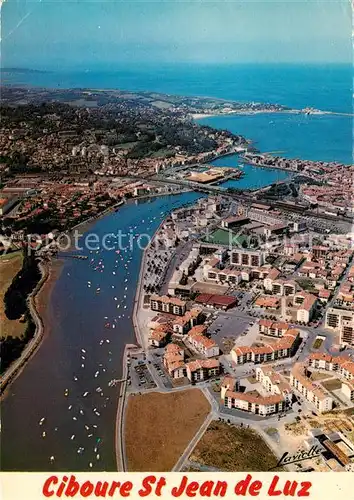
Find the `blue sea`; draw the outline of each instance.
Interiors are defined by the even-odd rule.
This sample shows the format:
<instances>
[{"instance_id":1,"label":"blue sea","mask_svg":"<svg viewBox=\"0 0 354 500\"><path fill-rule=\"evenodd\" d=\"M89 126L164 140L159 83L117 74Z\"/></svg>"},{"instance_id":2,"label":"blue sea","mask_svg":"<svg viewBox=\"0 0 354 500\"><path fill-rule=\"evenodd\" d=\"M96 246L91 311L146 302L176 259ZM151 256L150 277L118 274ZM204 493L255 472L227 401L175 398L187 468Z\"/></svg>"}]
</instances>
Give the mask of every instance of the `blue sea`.
<instances>
[{"instance_id":1,"label":"blue sea","mask_svg":"<svg viewBox=\"0 0 354 500\"><path fill-rule=\"evenodd\" d=\"M2 470L37 471L59 470L96 471L115 471L115 429L117 405L117 390L108 387L108 380L121 377L122 357L125 342L135 342L131 319L142 252L135 244L132 250L119 253L106 251L101 247L98 253L87 253L89 260L66 260L61 274L48 300L47 312L53 323L39 350L12 385L2 405ZM174 94L203 95L246 101L271 101L298 108L308 106L334 111L351 112L351 70L341 66L326 67L288 66L264 67L199 66L187 67L179 65L168 67L157 66L145 68L95 72L47 73L18 73L11 77L11 83L52 87L69 87L119 88L131 90L152 90ZM217 117L201 120L210 125L246 135L263 151L281 151L288 156L351 162L351 117L334 116L297 116L285 114L260 114L252 116ZM127 236L133 227L135 234L152 234L170 211L186 203L192 203L200 196L196 193L186 193L179 195L132 202L97 221L89 230L101 236L120 231ZM258 187L282 178L287 172L244 166L244 178L234 184L238 187ZM239 162L237 155L217 159L216 164L236 166ZM106 328L106 321L116 322L117 328ZM46 420L42 427L38 423L44 416ZM55 457L54 465L49 461L51 456ZM78 447L82 447L83 453L78 454ZM97 393L98 385L104 392ZM97 459L98 446L101 459ZM93 412L93 405L100 413ZM41 434L45 428L45 440ZM89 391L89 397L82 396Z\"/></svg>"},{"instance_id":2,"label":"blue sea","mask_svg":"<svg viewBox=\"0 0 354 500\"><path fill-rule=\"evenodd\" d=\"M4 74L2 80L3 84L26 85L53 88L87 88L104 89L111 88L136 91L146 90L172 94L205 96L247 102L273 102L297 109L310 106L322 110L346 113L352 113L353 109L352 69L351 65L299 65L279 64L275 65L181 64L146 64L138 67L127 65L109 69L105 68L76 71L48 72L41 73L31 72ZM201 122L217 128L225 128L253 140L256 147L263 151L279 151L285 156L317 160L336 161L352 164L352 116L319 115L260 114L225 117L204 118Z\"/></svg>"},{"instance_id":3,"label":"blue sea","mask_svg":"<svg viewBox=\"0 0 354 500\"><path fill-rule=\"evenodd\" d=\"M157 64L131 65L118 66L113 69L101 68L76 71L55 71L43 73L19 73L3 76L3 83L22 84L53 88L92 88L99 89L116 88L135 91L147 90L173 94L207 96L240 101L273 102L295 108L310 106L331 111L352 112L352 67L348 65L333 64L325 65L255 64L169 64Z\"/></svg>"}]
</instances>

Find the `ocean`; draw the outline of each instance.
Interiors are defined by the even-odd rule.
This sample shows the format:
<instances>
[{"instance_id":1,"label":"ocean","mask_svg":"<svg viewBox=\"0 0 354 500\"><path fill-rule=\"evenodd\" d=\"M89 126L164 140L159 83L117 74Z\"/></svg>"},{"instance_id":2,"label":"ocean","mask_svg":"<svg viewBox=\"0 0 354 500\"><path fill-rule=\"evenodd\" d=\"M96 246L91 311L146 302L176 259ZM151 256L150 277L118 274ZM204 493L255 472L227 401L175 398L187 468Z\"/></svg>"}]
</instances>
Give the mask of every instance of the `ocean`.
<instances>
[{"instance_id":1,"label":"ocean","mask_svg":"<svg viewBox=\"0 0 354 500\"><path fill-rule=\"evenodd\" d=\"M275 65L183 64L145 64L138 67L126 65L112 69L92 69L84 71L22 72L4 73L2 80L3 84L36 86L51 88L70 88L119 89L135 91L155 91L169 94L206 96L245 102L268 102L280 104L297 109L308 107L334 112L353 113L353 99L352 66L336 64L322 65L301 65L279 64ZM235 133L242 134L254 141L255 146L264 151L281 151L281 155L314 160L339 161L348 164L352 163L352 141L353 121L352 116L321 115L259 114L208 118L199 121L217 128L226 128Z\"/></svg>"},{"instance_id":2,"label":"ocean","mask_svg":"<svg viewBox=\"0 0 354 500\"><path fill-rule=\"evenodd\" d=\"M105 68L88 69L84 71L58 71L39 73L32 72L3 74L3 84L31 85L52 88L85 88L106 89L110 88L137 91L153 91L172 94L206 96L240 101L273 102L295 108L302 108L308 106L325 110L351 113L353 108L352 97L352 66L336 64L321 65L261 64L160 64L149 64L116 66L109 69Z\"/></svg>"},{"instance_id":3,"label":"ocean","mask_svg":"<svg viewBox=\"0 0 354 500\"><path fill-rule=\"evenodd\" d=\"M134 246L133 250L119 254L101 249L96 253L83 252L89 257L88 261L66 259L60 276L54 286L48 305L48 314L54 319L50 331L40 348L11 386L2 405L2 470L38 471L91 470L89 463L93 463L92 470L115 471L114 438L118 391L107 387L111 378L120 376L123 349L126 342L134 342L134 331L131 318L142 252ZM324 67L236 67L218 66L165 68L157 66L117 72L57 73L18 73L12 77L12 83L53 87L69 87L122 88L130 90L149 90L187 95L207 95L227 99L275 102L295 107L311 106L334 111L351 112L351 71L342 66ZM297 116L285 114L267 114L263 115L206 118L201 122L247 135L263 151L283 151L283 155L351 162L351 118L335 116ZM119 210L96 221L89 231L101 235L117 231L153 234L161 220L172 210L186 203L195 201L199 195L195 193L184 194L128 203ZM238 187L258 187L282 178L288 173L247 166L243 180L234 183ZM238 165L238 156L229 156L216 161L221 165ZM116 325L115 329L104 328L107 321ZM101 457L99 461L95 459L97 446ZM38 422L44 417L46 422L40 427ZM52 454L56 461L50 463ZM99 409L99 416L92 410ZM44 429L47 437L41 437Z\"/></svg>"}]
</instances>

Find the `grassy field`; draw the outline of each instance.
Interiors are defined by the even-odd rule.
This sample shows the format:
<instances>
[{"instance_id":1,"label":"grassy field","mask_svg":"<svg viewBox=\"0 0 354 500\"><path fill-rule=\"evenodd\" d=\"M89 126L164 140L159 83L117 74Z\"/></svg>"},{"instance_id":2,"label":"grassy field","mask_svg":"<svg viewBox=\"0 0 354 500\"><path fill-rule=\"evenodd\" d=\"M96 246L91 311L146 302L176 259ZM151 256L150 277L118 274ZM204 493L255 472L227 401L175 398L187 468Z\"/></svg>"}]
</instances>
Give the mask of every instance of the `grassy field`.
<instances>
[{"instance_id":1,"label":"grassy field","mask_svg":"<svg viewBox=\"0 0 354 500\"><path fill-rule=\"evenodd\" d=\"M199 389L190 389L189 390L166 394L154 392L146 394L129 396L125 418L125 444L128 471L170 471L178 460L187 446L202 424L210 411L210 404Z\"/></svg>"},{"instance_id":2,"label":"grassy field","mask_svg":"<svg viewBox=\"0 0 354 500\"><path fill-rule=\"evenodd\" d=\"M322 384L327 390L332 391L341 388L342 383L341 382L339 379L331 379L333 380L329 380L322 382Z\"/></svg>"},{"instance_id":3,"label":"grassy field","mask_svg":"<svg viewBox=\"0 0 354 500\"><path fill-rule=\"evenodd\" d=\"M312 371L310 378L313 381L318 381L326 379L332 379L331 375L327 373L313 372Z\"/></svg>"},{"instance_id":4,"label":"grassy field","mask_svg":"<svg viewBox=\"0 0 354 500\"><path fill-rule=\"evenodd\" d=\"M230 471L266 471L275 466L278 460L263 439L253 430L230 425L224 422L215 422L211 423L207 430L190 456L190 460L205 465L215 467L221 470Z\"/></svg>"},{"instance_id":5,"label":"grassy field","mask_svg":"<svg viewBox=\"0 0 354 500\"><path fill-rule=\"evenodd\" d=\"M2 256L0 260L0 273L1 277L0 288L0 316L1 328L0 332L1 336L8 337L8 336L17 337L21 336L26 331L26 323L23 323L18 320L10 320L5 316L4 296L13 279L22 268L23 257L21 252L14 252L10 254Z\"/></svg>"},{"instance_id":6,"label":"grassy field","mask_svg":"<svg viewBox=\"0 0 354 500\"><path fill-rule=\"evenodd\" d=\"M312 348L315 349L319 349L321 346L323 342L323 339L319 338L316 338L316 339L313 344Z\"/></svg>"}]
</instances>

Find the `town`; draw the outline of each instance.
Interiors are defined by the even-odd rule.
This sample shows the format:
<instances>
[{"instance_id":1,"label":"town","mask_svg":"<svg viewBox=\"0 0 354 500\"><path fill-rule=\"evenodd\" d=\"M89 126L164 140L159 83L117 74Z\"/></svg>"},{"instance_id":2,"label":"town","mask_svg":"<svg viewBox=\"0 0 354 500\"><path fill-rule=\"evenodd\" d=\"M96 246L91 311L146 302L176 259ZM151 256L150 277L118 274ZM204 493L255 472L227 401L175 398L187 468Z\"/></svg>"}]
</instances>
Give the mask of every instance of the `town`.
<instances>
[{"instance_id":1,"label":"town","mask_svg":"<svg viewBox=\"0 0 354 500\"><path fill-rule=\"evenodd\" d=\"M195 205L174 211L160 228L150 245L145 251L136 317L141 349L134 349L128 357L127 394L145 394L157 389L167 392L190 386L200 387L219 418L251 426L271 441L278 454L319 446L320 455L301 463L302 470L348 470L354 456L352 409L354 405L354 319L353 252L350 235L316 234L305 228L290 223L274 226L267 207L254 206L247 210L220 197L201 198ZM177 262L174 268L170 270L168 255ZM292 464L292 470L299 470L299 464ZM153 268L150 262L160 262Z\"/></svg>"},{"instance_id":2,"label":"town","mask_svg":"<svg viewBox=\"0 0 354 500\"><path fill-rule=\"evenodd\" d=\"M45 327L37 309L44 311L36 296L65 258L80 260L81 268L96 274L104 272L102 248L82 252L71 243L64 251L61 242L113 213L120 222L125 208L172 195L194 195L177 208L150 215L148 204L143 218L128 222L135 242L152 226L158 229L141 251L141 266L131 312L128 300L132 255L116 245L113 276L122 273L123 294L114 291L114 318L103 316L104 337L95 340L102 351L121 322L131 320L136 342L124 344L123 371L105 384L119 393L115 442L117 470L142 470L152 463L156 470L195 471L273 469L284 454L295 455L303 449L307 460L282 465L286 471L351 471L354 459L354 268L352 238L353 206L351 199L353 165L286 158L258 151L247 137L195 123L196 115L244 113L294 112L276 104L233 103L204 98L184 98L145 92L22 89L4 87L1 132L0 247L8 288L3 294L7 335L2 337L2 393L8 387L40 345ZM279 169L290 172L289 179L255 189L228 187L227 181L243 179L246 164L261 169ZM240 449L247 444L250 452L241 464L227 463L227 440L236 438ZM96 299L101 295L101 282L94 285L90 278L85 284ZM241 161L232 167L218 163L232 154ZM96 466L101 457L96 444L89 468ZM100 362L92 378L103 377L107 368ZM80 347L80 368L85 369L86 347ZM147 443L150 455L141 455L140 444ZM110 350L101 361L111 363L114 349ZM79 446L73 455L83 455L85 447ZM157 418L160 432L151 432ZM94 434L86 423L87 440ZM101 384L93 390L103 397ZM89 387L78 396L87 399ZM51 465L57 458L48 456ZM71 392L65 387L64 398ZM101 417L95 406L94 416Z\"/></svg>"}]
</instances>

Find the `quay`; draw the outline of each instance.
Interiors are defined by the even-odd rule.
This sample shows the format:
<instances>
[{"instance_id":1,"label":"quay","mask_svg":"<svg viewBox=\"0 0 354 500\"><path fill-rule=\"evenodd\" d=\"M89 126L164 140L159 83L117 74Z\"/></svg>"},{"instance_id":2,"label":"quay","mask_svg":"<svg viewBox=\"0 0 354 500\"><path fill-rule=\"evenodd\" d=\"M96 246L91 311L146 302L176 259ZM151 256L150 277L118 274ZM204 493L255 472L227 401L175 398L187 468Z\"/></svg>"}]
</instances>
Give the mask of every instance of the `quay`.
<instances>
[{"instance_id":1,"label":"quay","mask_svg":"<svg viewBox=\"0 0 354 500\"><path fill-rule=\"evenodd\" d=\"M88 256L84 255L66 254L60 254L60 258L70 258L82 260L87 260L88 258Z\"/></svg>"}]
</instances>

